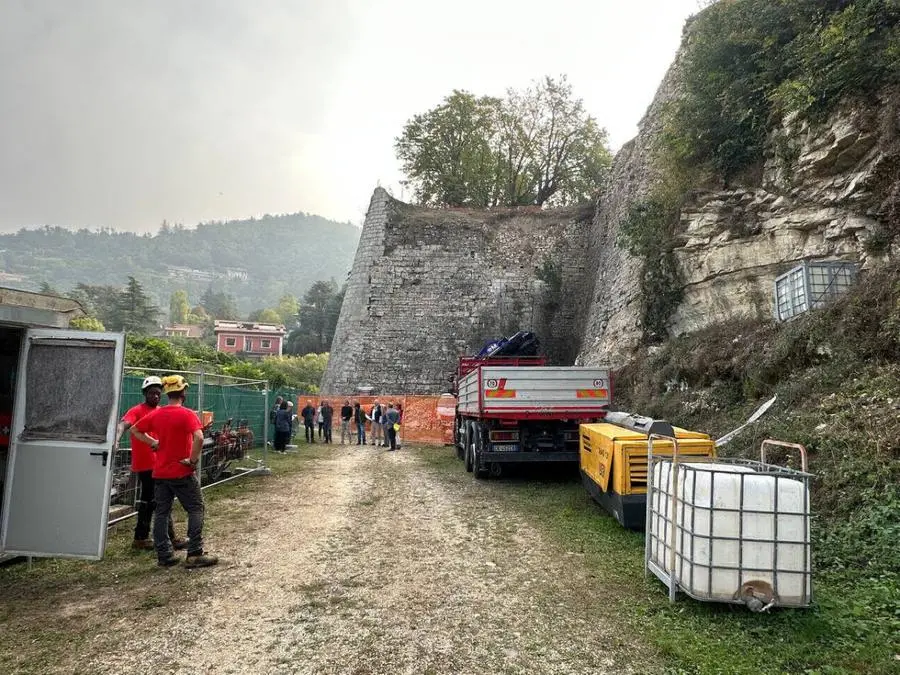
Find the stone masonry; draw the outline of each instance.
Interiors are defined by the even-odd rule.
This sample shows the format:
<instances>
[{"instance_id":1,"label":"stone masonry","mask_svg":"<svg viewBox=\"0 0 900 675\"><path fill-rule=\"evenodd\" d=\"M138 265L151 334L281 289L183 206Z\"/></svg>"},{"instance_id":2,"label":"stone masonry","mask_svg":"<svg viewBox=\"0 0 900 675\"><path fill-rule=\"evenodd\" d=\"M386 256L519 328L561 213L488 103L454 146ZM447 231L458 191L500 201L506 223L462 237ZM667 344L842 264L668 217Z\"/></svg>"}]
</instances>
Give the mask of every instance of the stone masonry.
<instances>
[{"instance_id":1,"label":"stone masonry","mask_svg":"<svg viewBox=\"0 0 900 675\"><path fill-rule=\"evenodd\" d=\"M477 351L487 340L527 329L537 333L551 362L572 364L579 346L576 331L576 308L571 299L583 291L586 270L584 254L593 209L514 209L486 212L419 208L399 202L379 187L372 198L349 280L322 389L326 393L353 393L358 386L373 386L379 392L419 394L447 392L458 355Z\"/></svg>"}]
</instances>

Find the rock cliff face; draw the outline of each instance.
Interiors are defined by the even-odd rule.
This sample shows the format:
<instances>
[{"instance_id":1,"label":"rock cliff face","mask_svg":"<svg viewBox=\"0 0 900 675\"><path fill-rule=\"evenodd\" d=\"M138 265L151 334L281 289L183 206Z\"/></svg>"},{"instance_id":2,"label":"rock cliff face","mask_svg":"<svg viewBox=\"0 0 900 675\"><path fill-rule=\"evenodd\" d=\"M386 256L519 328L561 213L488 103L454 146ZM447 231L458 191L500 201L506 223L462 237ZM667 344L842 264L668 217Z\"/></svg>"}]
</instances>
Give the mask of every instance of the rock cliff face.
<instances>
[{"instance_id":1,"label":"rock cliff face","mask_svg":"<svg viewBox=\"0 0 900 675\"><path fill-rule=\"evenodd\" d=\"M686 282L684 300L671 320L674 334L689 332L734 316L765 318L772 315L774 278L801 260L845 259L868 263L882 253L874 242L887 231L896 231L900 148L900 96L886 92L875 107L845 105L827 123L813 127L788 120L771 137L770 150L759 186L700 193L681 215L685 239L675 252Z\"/></svg>"},{"instance_id":2,"label":"rock cliff face","mask_svg":"<svg viewBox=\"0 0 900 675\"><path fill-rule=\"evenodd\" d=\"M433 393L444 391L458 355L480 347L484 340L529 327L539 334L554 362L620 366L628 360L641 339L641 262L616 245L622 222L631 205L646 198L666 180L654 160L662 129L662 111L679 93L679 69L677 61L664 80L634 140L624 146L615 159L609 183L591 213L571 210L483 212L425 209L402 204L380 189L373 196L350 278L323 387L329 393L352 393L357 385L371 385L384 392ZM788 119L770 135L767 158L752 183L714 190L696 189L681 213L681 234L674 252L684 282L683 300L670 319L669 332L680 335L732 317L772 317L774 278L804 260L843 259L868 264L878 257L898 252L892 237L900 231L900 92L884 92L875 104L848 103L824 123L813 126Z\"/></svg>"},{"instance_id":3,"label":"rock cliff face","mask_svg":"<svg viewBox=\"0 0 900 675\"><path fill-rule=\"evenodd\" d=\"M586 303L579 305L579 314L583 319L580 332L583 341L577 363L589 365L609 364L615 365L624 363L633 348L641 338L639 278L642 262L617 245L620 224L632 204L645 199L663 178L653 158L662 128L662 109L677 96L680 71L677 60L665 77L647 113L639 125L639 134L619 151L614 160L608 185L599 198L592 226L588 268L594 273Z\"/></svg>"}]
</instances>

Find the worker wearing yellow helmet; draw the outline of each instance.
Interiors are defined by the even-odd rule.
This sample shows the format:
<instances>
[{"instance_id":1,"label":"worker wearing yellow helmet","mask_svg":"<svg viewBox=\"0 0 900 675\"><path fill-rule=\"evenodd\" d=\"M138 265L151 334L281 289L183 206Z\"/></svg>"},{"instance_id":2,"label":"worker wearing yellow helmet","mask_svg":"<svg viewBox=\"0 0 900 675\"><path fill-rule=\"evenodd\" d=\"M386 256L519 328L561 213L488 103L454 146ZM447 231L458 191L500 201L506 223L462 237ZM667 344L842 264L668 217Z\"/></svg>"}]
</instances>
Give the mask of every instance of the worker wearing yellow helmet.
<instances>
[{"instance_id":1,"label":"worker wearing yellow helmet","mask_svg":"<svg viewBox=\"0 0 900 675\"><path fill-rule=\"evenodd\" d=\"M135 438L131 442L131 471L136 477L140 490L137 502L137 517L132 548L139 550L154 550L154 545L150 533L152 520L155 509L155 488L152 473L154 466L155 454L149 445ZM118 425L113 448L117 450L122 435L141 419L155 410L160 403L163 387L161 379L156 376L149 376L143 380L141 388L145 400L126 411ZM169 536L176 550L182 550L187 548L188 539L176 537L171 517L168 522Z\"/></svg>"},{"instance_id":2,"label":"worker wearing yellow helmet","mask_svg":"<svg viewBox=\"0 0 900 675\"><path fill-rule=\"evenodd\" d=\"M166 525L176 498L188 514L188 548L185 567L203 567L215 565L219 558L204 552L202 534L205 511L205 505L195 469L200 460L203 438L201 423L196 413L185 406L188 383L181 375L169 375L161 379L162 388L168 399L168 405L160 407L140 420L132 428L132 436L148 444L157 452L153 471L156 507L153 530L153 537L159 566L168 567L178 563Z\"/></svg>"}]
</instances>

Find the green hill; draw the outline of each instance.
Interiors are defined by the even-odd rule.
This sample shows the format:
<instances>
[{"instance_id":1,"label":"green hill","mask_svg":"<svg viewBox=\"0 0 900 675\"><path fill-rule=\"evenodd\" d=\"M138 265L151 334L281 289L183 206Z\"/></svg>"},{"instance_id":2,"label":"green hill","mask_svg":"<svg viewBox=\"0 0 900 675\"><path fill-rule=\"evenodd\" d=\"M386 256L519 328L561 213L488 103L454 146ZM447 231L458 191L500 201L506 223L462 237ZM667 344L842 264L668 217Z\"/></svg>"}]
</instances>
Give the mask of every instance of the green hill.
<instances>
[{"instance_id":1,"label":"green hill","mask_svg":"<svg viewBox=\"0 0 900 675\"><path fill-rule=\"evenodd\" d=\"M129 232L73 230L49 226L0 236L0 284L34 290L44 282L60 291L68 291L78 283L124 285L128 275L136 277L161 308L167 310L170 292L179 289L187 290L193 305L210 285L234 296L242 313L274 304L283 293L301 295L317 280L334 279L341 284L351 266L361 229L349 223L340 223L313 215L298 213L253 219L199 224L195 229L164 225L156 235L141 235Z\"/></svg>"}]
</instances>

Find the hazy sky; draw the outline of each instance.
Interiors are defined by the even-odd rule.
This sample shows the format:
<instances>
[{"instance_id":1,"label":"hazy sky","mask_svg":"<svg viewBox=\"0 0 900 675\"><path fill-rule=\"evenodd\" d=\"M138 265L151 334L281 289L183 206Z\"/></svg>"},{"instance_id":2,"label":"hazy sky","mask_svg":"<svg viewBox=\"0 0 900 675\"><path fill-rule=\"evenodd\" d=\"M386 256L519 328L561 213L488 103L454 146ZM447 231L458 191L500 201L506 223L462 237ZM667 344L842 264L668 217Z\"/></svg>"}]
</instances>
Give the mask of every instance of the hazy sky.
<instances>
[{"instance_id":1,"label":"hazy sky","mask_svg":"<svg viewBox=\"0 0 900 675\"><path fill-rule=\"evenodd\" d=\"M566 74L589 111L608 129L614 149L631 138L679 44L684 20L699 8L696 0L313 0L0 0L0 231L45 224L156 231L162 219L192 225L199 221L301 211L361 223L372 190L379 182L401 196L393 143L408 118L435 105L455 87L493 96L546 75Z\"/></svg>"}]
</instances>

